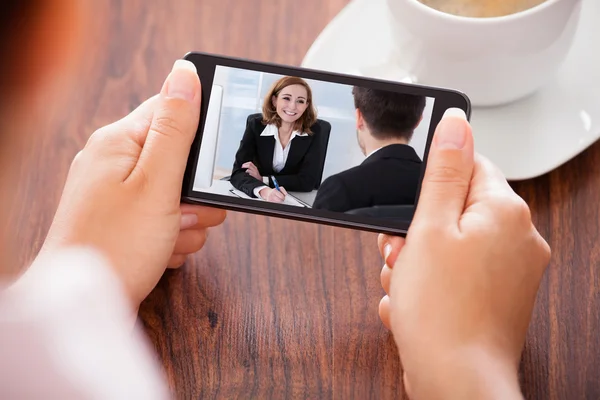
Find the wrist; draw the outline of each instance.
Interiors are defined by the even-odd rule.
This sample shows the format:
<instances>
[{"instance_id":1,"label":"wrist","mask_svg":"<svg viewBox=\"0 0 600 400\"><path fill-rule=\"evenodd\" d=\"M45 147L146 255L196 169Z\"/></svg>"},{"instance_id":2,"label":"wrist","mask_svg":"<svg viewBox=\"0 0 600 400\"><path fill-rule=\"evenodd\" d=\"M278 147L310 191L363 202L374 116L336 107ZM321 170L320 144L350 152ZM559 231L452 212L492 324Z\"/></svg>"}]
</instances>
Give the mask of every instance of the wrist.
<instances>
[{"instance_id":1,"label":"wrist","mask_svg":"<svg viewBox=\"0 0 600 400\"><path fill-rule=\"evenodd\" d=\"M264 187L258 191L258 194L260 198L266 199L268 195L270 188L266 187Z\"/></svg>"},{"instance_id":2,"label":"wrist","mask_svg":"<svg viewBox=\"0 0 600 400\"><path fill-rule=\"evenodd\" d=\"M416 399L460 399L473 398L490 400L501 399L523 399L518 380L518 367L504 357L476 346L462 348L445 355L434 355L434 363L427 365L426 356L419 359L420 365L415 365L413 369L408 364L406 371L411 389L411 395Z\"/></svg>"},{"instance_id":3,"label":"wrist","mask_svg":"<svg viewBox=\"0 0 600 400\"><path fill-rule=\"evenodd\" d=\"M256 198L260 198L264 197L261 195L261 193L263 190L268 188L268 186L264 185L260 186L259 186L253 189L253 193Z\"/></svg>"}]
</instances>

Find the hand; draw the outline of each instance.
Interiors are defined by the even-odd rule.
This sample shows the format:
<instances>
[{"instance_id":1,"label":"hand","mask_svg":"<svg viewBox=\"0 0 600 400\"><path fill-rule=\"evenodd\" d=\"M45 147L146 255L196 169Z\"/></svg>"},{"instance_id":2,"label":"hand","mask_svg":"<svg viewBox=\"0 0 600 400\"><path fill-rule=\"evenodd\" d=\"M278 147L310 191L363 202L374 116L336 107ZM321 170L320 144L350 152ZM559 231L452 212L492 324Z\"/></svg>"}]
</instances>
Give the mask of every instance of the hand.
<instances>
[{"instance_id":1,"label":"hand","mask_svg":"<svg viewBox=\"0 0 600 400\"><path fill-rule=\"evenodd\" d=\"M263 178L260 174L257 167L251 162L247 162L242 165L242 168L246 168L246 173L258 180L262 182Z\"/></svg>"},{"instance_id":2,"label":"hand","mask_svg":"<svg viewBox=\"0 0 600 400\"><path fill-rule=\"evenodd\" d=\"M259 190L259 195L265 200L271 202L280 203L284 201L285 200L285 196L287 196L287 192L284 187L280 187L280 192L276 189L270 188L263 188L260 192Z\"/></svg>"},{"instance_id":3,"label":"hand","mask_svg":"<svg viewBox=\"0 0 600 400\"><path fill-rule=\"evenodd\" d=\"M156 285L167 266L176 267L185 262L185 256L200 249L206 240L207 228L221 224L226 216L223 210L180 204L181 186L187 158L198 125L200 105L200 83L193 64L178 60L163 87L160 95L148 100L124 119L96 131L73 161L59 206L42 252L47 253L64 246L88 246L101 252L111 263L134 307L138 306Z\"/></svg>"},{"instance_id":4,"label":"hand","mask_svg":"<svg viewBox=\"0 0 600 400\"><path fill-rule=\"evenodd\" d=\"M518 367L539 284L549 261L550 249L533 226L527 204L514 193L499 170L482 157L475 157L470 126L463 117L445 117L436 130L417 210L406 239L380 236L378 245L386 263L381 273L382 284L388 295L380 302L380 315L385 325L391 328L401 356L408 393L418 398L521 398L517 377Z\"/></svg>"}]
</instances>

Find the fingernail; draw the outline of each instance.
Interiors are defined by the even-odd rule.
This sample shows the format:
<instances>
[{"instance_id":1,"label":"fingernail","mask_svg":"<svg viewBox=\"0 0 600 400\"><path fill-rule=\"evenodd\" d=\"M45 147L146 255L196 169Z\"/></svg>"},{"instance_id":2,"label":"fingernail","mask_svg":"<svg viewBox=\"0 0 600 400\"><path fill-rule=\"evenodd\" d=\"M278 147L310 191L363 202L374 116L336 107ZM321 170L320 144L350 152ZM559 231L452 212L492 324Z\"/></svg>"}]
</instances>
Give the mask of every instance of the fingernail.
<instances>
[{"instance_id":1,"label":"fingernail","mask_svg":"<svg viewBox=\"0 0 600 400\"><path fill-rule=\"evenodd\" d=\"M184 214L181 216L181 220L180 229L183 230L190 228L194 226L198 223L198 216L195 214Z\"/></svg>"},{"instance_id":2,"label":"fingernail","mask_svg":"<svg viewBox=\"0 0 600 400\"><path fill-rule=\"evenodd\" d=\"M387 259L391 253L392 249L392 247L389 243L384 246L384 259L387 263Z\"/></svg>"},{"instance_id":3,"label":"fingernail","mask_svg":"<svg viewBox=\"0 0 600 400\"><path fill-rule=\"evenodd\" d=\"M443 119L450 117L455 117L460 118L464 120L466 120L466 114L463 109L457 108L450 108L445 111L445 112L442 118Z\"/></svg>"},{"instance_id":4,"label":"fingernail","mask_svg":"<svg viewBox=\"0 0 600 400\"><path fill-rule=\"evenodd\" d=\"M173 98L181 99L192 102L194 99L199 86L198 83L197 71L193 63L185 60L177 60L174 65L172 70L167 79L165 86L167 96Z\"/></svg>"},{"instance_id":5,"label":"fingernail","mask_svg":"<svg viewBox=\"0 0 600 400\"><path fill-rule=\"evenodd\" d=\"M467 138L467 133L465 121L466 121L466 114L462 109L456 108L449 108L444 114L436 132L436 144L439 148L450 149L461 149L465 146Z\"/></svg>"}]
</instances>

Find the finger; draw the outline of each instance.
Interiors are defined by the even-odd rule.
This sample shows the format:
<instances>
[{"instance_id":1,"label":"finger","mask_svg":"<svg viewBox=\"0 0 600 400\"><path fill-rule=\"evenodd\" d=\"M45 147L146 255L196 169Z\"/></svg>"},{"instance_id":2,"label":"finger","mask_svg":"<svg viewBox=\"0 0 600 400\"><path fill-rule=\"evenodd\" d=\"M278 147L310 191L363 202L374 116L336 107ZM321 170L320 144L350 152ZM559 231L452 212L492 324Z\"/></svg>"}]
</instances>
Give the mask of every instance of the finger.
<instances>
[{"instance_id":1,"label":"finger","mask_svg":"<svg viewBox=\"0 0 600 400\"><path fill-rule=\"evenodd\" d=\"M471 129L464 112L459 109L449 109L438 126L429 153L427 165L413 225L426 224L433 224L446 227L451 226L458 226L458 222L464 210L474 166L474 147Z\"/></svg>"},{"instance_id":2,"label":"finger","mask_svg":"<svg viewBox=\"0 0 600 400\"><path fill-rule=\"evenodd\" d=\"M477 153L475 155L475 165L476 169L473 174L473 179L480 179L482 184L493 185L499 188L513 192L513 190L501 170L486 157Z\"/></svg>"},{"instance_id":3,"label":"finger","mask_svg":"<svg viewBox=\"0 0 600 400\"><path fill-rule=\"evenodd\" d=\"M273 190L271 195L279 201L283 201L285 198L284 194L276 190Z\"/></svg>"},{"instance_id":4,"label":"finger","mask_svg":"<svg viewBox=\"0 0 600 400\"><path fill-rule=\"evenodd\" d=\"M175 254L177 255L172 255L167 266L167 267L171 269L175 269L179 268L184 265L187 260L187 255L185 254Z\"/></svg>"},{"instance_id":5,"label":"finger","mask_svg":"<svg viewBox=\"0 0 600 400\"><path fill-rule=\"evenodd\" d=\"M155 107L158 99L158 94L148 99L126 116L119 120L111 124L104 126L93 133L88 140L85 146L86 149L93 148L103 151L110 152L115 148L112 145L112 141L117 141L122 142L124 138L129 137L136 141L142 148L153 117Z\"/></svg>"},{"instance_id":6,"label":"finger","mask_svg":"<svg viewBox=\"0 0 600 400\"><path fill-rule=\"evenodd\" d=\"M148 126L152 120L154 109L160 96L158 94L151 97L146 100L139 106L129 113L128 115L117 121L113 124L124 124L128 125L132 124L141 123Z\"/></svg>"},{"instance_id":7,"label":"finger","mask_svg":"<svg viewBox=\"0 0 600 400\"><path fill-rule=\"evenodd\" d=\"M198 252L204 245L206 241L207 237L207 229L188 229L190 230L181 231L177 239L174 249L173 254L192 254Z\"/></svg>"},{"instance_id":8,"label":"finger","mask_svg":"<svg viewBox=\"0 0 600 400\"><path fill-rule=\"evenodd\" d=\"M128 178L136 165L148 131L158 97L156 96L147 100L128 115L120 120L97 130L90 136L85 146L73 159L73 164L77 163L81 164L82 160L86 160L87 168L97 171L108 167L112 172L105 178L122 184Z\"/></svg>"},{"instance_id":9,"label":"finger","mask_svg":"<svg viewBox=\"0 0 600 400\"><path fill-rule=\"evenodd\" d=\"M197 214L195 213L182 213L181 216L180 229L181 231L193 228L197 225L199 220Z\"/></svg>"},{"instance_id":10,"label":"finger","mask_svg":"<svg viewBox=\"0 0 600 400\"><path fill-rule=\"evenodd\" d=\"M144 146L154 114L155 107L159 100L159 95L156 95L145 101L142 106L135 110L122 120L124 124L128 124L127 129L123 128L138 145L142 148Z\"/></svg>"},{"instance_id":11,"label":"finger","mask_svg":"<svg viewBox=\"0 0 600 400\"><path fill-rule=\"evenodd\" d=\"M264 190L268 191L267 196L266 196L269 201L275 201L278 199L279 199L277 190L269 188Z\"/></svg>"},{"instance_id":12,"label":"finger","mask_svg":"<svg viewBox=\"0 0 600 400\"><path fill-rule=\"evenodd\" d=\"M392 269L386 265L385 264L382 268L380 275L380 279L382 287L386 293L387 294L391 293L390 292L390 288L392 273Z\"/></svg>"},{"instance_id":13,"label":"finger","mask_svg":"<svg viewBox=\"0 0 600 400\"><path fill-rule=\"evenodd\" d=\"M288 194L285 188L284 187L280 187L280 191L285 195L287 196Z\"/></svg>"},{"instance_id":14,"label":"finger","mask_svg":"<svg viewBox=\"0 0 600 400\"><path fill-rule=\"evenodd\" d=\"M181 204L180 206L182 217L182 224L181 229L200 228L214 227L223 223L226 217L226 210L204 206L188 204ZM188 223L186 227L183 226L184 218L190 218L192 222ZM195 215L195 223L192 223L194 218L187 217L185 216Z\"/></svg>"},{"instance_id":15,"label":"finger","mask_svg":"<svg viewBox=\"0 0 600 400\"><path fill-rule=\"evenodd\" d=\"M510 211L508 215L514 215L521 222L531 223L531 217L529 208L522 198L515 193L508 183L501 171L492 163L484 157L476 154L475 159L475 163L471 186L466 202L464 212L461 219L460 224L471 221L471 216L476 215L478 219L483 216L491 221L496 221L508 224L506 210L522 210L525 212L516 214Z\"/></svg>"},{"instance_id":16,"label":"finger","mask_svg":"<svg viewBox=\"0 0 600 400\"><path fill-rule=\"evenodd\" d=\"M385 327L389 330L391 330L390 317L390 300L389 296L385 295L381 300L379 304L379 308L378 310L380 318Z\"/></svg>"},{"instance_id":17,"label":"finger","mask_svg":"<svg viewBox=\"0 0 600 400\"><path fill-rule=\"evenodd\" d=\"M380 254L384 257L384 247L385 243L387 243L392 236L385 234L379 234L377 239L377 243Z\"/></svg>"},{"instance_id":18,"label":"finger","mask_svg":"<svg viewBox=\"0 0 600 400\"><path fill-rule=\"evenodd\" d=\"M150 128L137 164L130 177L141 177L147 181L151 190L179 197L181 189L181 184L186 166L188 154L198 126L201 96L200 82L194 65L188 61L178 60L175 64L164 85L156 105Z\"/></svg>"},{"instance_id":19,"label":"finger","mask_svg":"<svg viewBox=\"0 0 600 400\"><path fill-rule=\"evenodd\" d=\"M392 269L396 262L398 256L401 250L405 243L405 238L381 234L378 238L378 247L385 264Z\"/></svg>"},{"instance_id":20,"label":"finger","mask_svg":"<svg viewBox=\"0 0 600 400\"><path fill-rule=\"evenodd\" d=\"M467 201L475 201L480 202L486 200L486 197L496 197L507 194L514 195L514 191L499 168L488 159L480 154L475 154L475 160L471 188Z\"/></svg>"},{"instance_id":21,"label":"finger","mask_svg":"<svg viewBox=\"0 0 600 400\"><path fill-rule=\"evenodd\" d=\"M284 201L284 198L279 194L274 192L277 192L275 191L271 193L271 194L269 197L269 201L271 202L280 203Z\"/></svg>"}]
</instances>

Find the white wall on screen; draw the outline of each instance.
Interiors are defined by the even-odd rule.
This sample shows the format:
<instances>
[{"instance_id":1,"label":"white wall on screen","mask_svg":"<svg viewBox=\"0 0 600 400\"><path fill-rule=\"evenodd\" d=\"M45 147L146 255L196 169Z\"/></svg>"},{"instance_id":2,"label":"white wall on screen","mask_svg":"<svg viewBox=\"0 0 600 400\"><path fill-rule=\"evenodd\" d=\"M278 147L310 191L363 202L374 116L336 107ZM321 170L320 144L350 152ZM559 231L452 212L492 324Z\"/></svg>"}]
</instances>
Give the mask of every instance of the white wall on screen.
<instances>
[{"instance_id":1,"label":"white wall on screen","mask_svg":"<svg viewBox=\"0 0 600 400\"><path fill-rule=\"evenodd\" d=\"M203 133L198 162L194 183L194 190L206 189L211 187L212 183L218 145L219 143L219 131L222 106L223 91L223 87L218 85L213 85L211 92Z\"/></svg>"}]
</instances>

